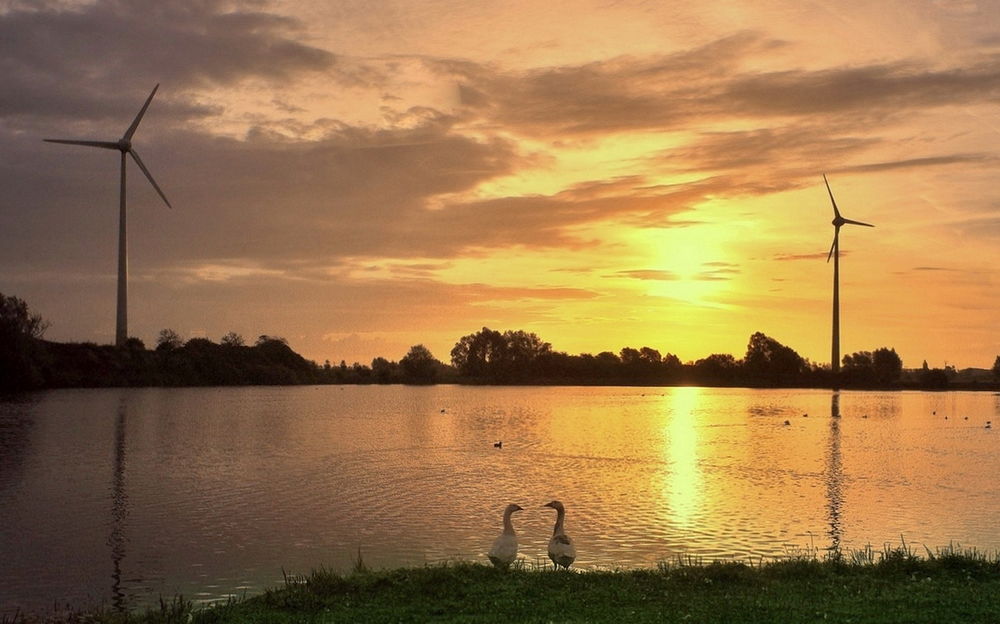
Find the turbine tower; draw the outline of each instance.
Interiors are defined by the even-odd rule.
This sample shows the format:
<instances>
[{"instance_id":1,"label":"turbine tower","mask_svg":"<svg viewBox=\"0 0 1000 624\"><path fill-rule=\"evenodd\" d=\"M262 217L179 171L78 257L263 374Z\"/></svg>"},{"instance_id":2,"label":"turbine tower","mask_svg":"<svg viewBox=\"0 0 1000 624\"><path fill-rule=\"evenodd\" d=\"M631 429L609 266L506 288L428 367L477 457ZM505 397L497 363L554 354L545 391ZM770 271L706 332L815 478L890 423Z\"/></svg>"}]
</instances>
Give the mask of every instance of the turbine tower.
<instances>
[{"instance_id":1,"label":"turbine tower","mask_svg":"<svg viewBox=\"0 0 1000 624\"><path fill-rule=\"evenodd\" d=\"M834 213L832 224L835 228L835 234L827 261L832 257L834 261L833 295L832 314L832 345L831 366L834 388L838 388L838 379L840 363L839 307L839 236L840 228L846 224L851 224L870 227L875 227L871 224L844 218L839 211L825 174L822 175L830 197Z\"/></svg>"},{"instance_id":2,"label":"turbine tower","mask_svg":"<svg viewBox=\"0 0 1000 624\"><path fill-rule=\"evenodd\" d=\"M131 141L136 130L159 86L157 83L132 123L128 128L122 138L117 141L104 141L45 139L43 141L116 150L120 151L120 204L119 227L116 335L115 342L116 346L123 347L128 337L127 318L127 250L126 227L126 154L130 155L168 207L172 207L133 147Z\"/></svg>"}]
</instances>

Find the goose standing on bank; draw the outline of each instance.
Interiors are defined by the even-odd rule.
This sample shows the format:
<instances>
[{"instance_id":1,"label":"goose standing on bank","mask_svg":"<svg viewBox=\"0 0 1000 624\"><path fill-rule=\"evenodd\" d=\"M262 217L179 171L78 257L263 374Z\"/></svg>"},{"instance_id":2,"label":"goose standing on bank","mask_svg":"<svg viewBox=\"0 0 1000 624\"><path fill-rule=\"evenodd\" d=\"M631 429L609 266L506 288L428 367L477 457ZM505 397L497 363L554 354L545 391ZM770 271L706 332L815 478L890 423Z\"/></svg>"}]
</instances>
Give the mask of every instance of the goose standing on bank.
<instances>
[{"instance_id":1,"label":"goose standing on bank","mask_svg":"<svg viewBox=\"0 0 1000 624\"><path fill-rule=\"evenodd\" d=\"M503 513L503 530L500 536L496 538L488 553L488 557L496 568L506 570L515 559L518 551L518 545L516 535L513 528L511 518L512 513L524 509L516 504L509 504L505 509Z\"/></svg>"},{"instance_id":2,"label":"goose standing on bank","mask_svg":"<svg viewBox=\"0 0 1000 624\"><path fill-rule=\"evenodd\" d=\"M566 534L564 529L565 509L562 503L558 500L554 500L544 505L544 507L549 507L557 510L557 518L554 526L553 535L548 544L548 555L557 568L561 567L568 569L575 559L576 553L572 540Z\"/></svg>"}]
</instances>

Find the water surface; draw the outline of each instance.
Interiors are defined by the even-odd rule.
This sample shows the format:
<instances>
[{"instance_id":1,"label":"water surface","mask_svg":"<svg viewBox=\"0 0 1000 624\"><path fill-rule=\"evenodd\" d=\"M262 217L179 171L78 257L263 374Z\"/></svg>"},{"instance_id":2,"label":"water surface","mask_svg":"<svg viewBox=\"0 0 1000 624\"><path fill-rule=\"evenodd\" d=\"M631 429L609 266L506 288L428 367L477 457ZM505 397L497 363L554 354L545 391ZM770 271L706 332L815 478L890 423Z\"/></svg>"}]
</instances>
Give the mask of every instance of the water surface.
<instances>
[{"instance_id":1,"label":"water surface","mask_svg":"<svg viewBox=\"0 0 1000 624\"><path fill-rule=\"evenodd\" d=\"M1000 548L1000 485L1000 431L985 428L986 420L1000 422L1000 397L992 393L850 392L683 388L325 386L321 387L73 390L47 392L0 405L0 613L50 610L54 604L140 606L177 593L198 601L212 601L282 583L282 572L305 573L318 566L348 570L359 549L370 567L417 565L450 559L481 560L500 527L500 512L509 501L526 507L514 517L524 559L542 562L555 513L541 504L560 498L568 508L567 530L577 543L577 568L640 567L691 555L702 559L782 556L809 549L907 543L921 549L957 543L991 553Z\"/></svg>"}]
</instances>

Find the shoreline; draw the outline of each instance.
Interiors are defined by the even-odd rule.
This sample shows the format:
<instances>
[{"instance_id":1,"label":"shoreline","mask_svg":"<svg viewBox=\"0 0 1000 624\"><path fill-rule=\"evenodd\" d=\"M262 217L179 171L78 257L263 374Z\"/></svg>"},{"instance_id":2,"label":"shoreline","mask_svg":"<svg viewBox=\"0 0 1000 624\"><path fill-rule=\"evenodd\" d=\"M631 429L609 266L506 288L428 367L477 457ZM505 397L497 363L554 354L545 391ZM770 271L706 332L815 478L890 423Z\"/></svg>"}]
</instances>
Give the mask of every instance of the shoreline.
<instances>
[{"instance_id":1,"label":"shoreline","mask_svg":"<svg viewBox=\"0 0 1000 624\"><path fill-rule=\"evenodd\" d=\"M303 576L287 576L284 586L212 606L198 607L180 597L160 600L158 607L141 612L122 613L109 610L59 614L2 616L5 624L92 622L110 624L269 622L422 622L499 622L503 621L648 622L724 621L729 622L807 622L820 620L862 622L995 622L1000 616L1000 553L989 556L974 551L949 548L921 557L905 546L876 551L869 548L844 555L806 556L755 564L732 561L661 563L657 568L599 571L557 571L519 561L511 570L501 571L481 563L462 562L371 571L359 559L351 573L339 574L321 568Z\"/></svg>"}]
</instances>

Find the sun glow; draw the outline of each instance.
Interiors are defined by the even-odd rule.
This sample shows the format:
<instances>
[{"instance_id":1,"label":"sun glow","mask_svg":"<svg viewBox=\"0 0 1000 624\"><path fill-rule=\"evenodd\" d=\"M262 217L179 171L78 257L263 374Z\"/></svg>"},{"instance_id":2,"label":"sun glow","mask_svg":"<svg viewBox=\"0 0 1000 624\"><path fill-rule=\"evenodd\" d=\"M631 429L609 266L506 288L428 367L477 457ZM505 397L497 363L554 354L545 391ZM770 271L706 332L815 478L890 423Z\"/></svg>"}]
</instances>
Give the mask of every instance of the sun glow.
<instances>
[{"instance_id":1,"label":"sun glow","mask_svg":"<svg viewBox=\"0 0 1000 624\"><path fill-rule=\"evenodd\" d=\"M668 471L664 477L663 492L671 514L671 518L679 527L690 528L704 505L703 496L703 477L699 466L698 437L694 412L702 389L695 387L677 387L671 389L664 402L664 411L666 412L664 458L668 464Z\"/></svg>"}]
</instances>

